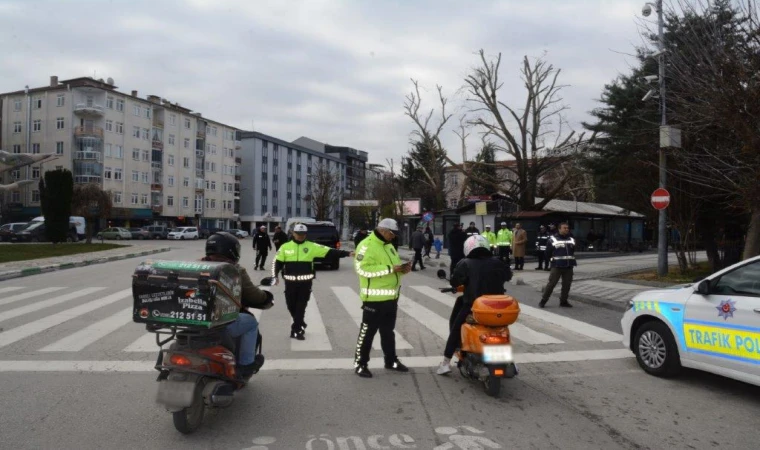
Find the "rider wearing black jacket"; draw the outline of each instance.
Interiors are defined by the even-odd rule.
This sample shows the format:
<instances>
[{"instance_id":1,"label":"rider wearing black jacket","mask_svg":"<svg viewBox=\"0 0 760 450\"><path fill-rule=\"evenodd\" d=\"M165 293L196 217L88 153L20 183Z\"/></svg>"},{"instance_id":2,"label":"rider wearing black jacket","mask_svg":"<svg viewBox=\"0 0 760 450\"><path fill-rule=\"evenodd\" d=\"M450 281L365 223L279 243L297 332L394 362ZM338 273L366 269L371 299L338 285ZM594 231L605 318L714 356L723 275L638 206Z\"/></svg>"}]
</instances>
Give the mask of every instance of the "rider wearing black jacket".
<instances>
[{"instance_id":1,"label":"rider wearing black jacket","mask_svg":"<svg viewBox=\"0 0 760 450\"><path fill-rule=\"evenodd\" d=\"M468 238L464 245L465 258L455 268L450 281L452 287L464 286L464 292L461 298L461 305L458 298L452 313L451 328L444 352L444 359L437 371L440 376L449 373L451 369L449 364L455 350L461 344L461 327L470 313L474 300L483 295L497 295L505 293L504 283L512 279L512 273L509 265L492 255L489 242L484 236L475 235Z\"/></svg>"}]
</instances>

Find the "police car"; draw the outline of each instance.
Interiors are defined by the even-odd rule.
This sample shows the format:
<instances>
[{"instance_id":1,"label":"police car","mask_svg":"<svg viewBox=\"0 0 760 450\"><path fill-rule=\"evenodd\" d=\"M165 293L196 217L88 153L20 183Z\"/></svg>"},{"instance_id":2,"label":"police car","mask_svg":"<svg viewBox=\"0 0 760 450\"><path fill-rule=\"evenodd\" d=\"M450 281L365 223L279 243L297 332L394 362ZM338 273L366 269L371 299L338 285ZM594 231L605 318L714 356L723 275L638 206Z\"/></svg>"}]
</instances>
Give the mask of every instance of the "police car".
<instances>
[{"instance_id":1,"label":"police car","mask_svg":"<svg viewBox=\"0 0 760 450\"><path fill-rule=\"evenodd\" d=\"M624 345L633 351L640 366L649 374L666 377L676 375L682 367L698 369L760 386L760 256L733 265L692 284L676 286L672 288L642 292L631 299L621 321Z\"/></svg>"}]
</instances>

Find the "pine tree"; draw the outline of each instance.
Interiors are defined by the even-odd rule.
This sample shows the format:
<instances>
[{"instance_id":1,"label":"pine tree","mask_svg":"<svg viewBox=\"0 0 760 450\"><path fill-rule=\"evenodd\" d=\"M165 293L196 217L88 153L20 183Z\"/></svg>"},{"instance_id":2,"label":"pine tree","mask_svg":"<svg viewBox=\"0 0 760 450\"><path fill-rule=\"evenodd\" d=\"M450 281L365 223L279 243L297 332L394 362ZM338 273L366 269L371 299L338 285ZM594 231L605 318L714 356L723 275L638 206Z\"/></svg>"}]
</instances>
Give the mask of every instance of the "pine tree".
<instances>
[{"instance_id":1,"label":"pine tree","mask_svg":"<svg viewBox=\"0 0 760 450\"><path fill-rule=\"evenodd\" d=\"M69 232L69 222L71 214L74 182L72 174L69 170L63 169L57 169L45 173L39 184L41 207L45 221L45 231L47 239L54 243L65 242Z\"/></svg>"}]
</instances>

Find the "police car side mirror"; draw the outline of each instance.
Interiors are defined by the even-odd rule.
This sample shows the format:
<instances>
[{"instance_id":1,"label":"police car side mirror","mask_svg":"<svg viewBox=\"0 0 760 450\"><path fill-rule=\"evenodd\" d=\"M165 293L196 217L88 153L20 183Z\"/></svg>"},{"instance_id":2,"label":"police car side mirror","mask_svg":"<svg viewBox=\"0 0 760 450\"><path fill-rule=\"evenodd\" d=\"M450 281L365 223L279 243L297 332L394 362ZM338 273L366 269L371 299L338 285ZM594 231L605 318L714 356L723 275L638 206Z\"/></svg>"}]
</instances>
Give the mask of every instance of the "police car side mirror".
<instances>
[{"instance_id":1,"label":"police car side mirror","mask_svg":"<svg viewBox=\"0 0 760 450\"><path fill-rule=\"evenodd\" d=\"M709 295L710 293L710 287L709 282L708 280L704 280L697 285L697 292L702 295Z\"/></svg>"},{"instance_id":2,"label":"police car side mirror","mask_svg":"<svg viewBox=\"0 0 760 450\"><path fill-rule=\"evenodd\" d=\"M447 277L446 271L442 269L439 269L437 272L437 277L440 279L446 279Z\"/></svg>"}]
</instances>

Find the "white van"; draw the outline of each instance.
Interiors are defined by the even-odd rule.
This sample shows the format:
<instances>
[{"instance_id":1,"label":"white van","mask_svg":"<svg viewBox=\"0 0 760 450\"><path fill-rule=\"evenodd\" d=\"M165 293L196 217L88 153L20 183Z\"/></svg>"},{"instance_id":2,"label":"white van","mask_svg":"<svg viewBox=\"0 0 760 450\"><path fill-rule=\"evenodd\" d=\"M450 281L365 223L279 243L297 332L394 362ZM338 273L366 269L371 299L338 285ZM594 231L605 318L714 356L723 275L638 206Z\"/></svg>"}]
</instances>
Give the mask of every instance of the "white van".
<instances>
[{"instance_id":1,"label":"white van","mask_svg":"<svg viewBox=\"0 0 760 450\"><path fill-rule=\"evenodd\" d=\"M78 216L70 216L69 222L75 225L77 232L78 238L83 239L86 235L86 221L84 217ZM32 222L44 222L44 216L40 216L33 219Z\"/></svg>"}]
</instances>

